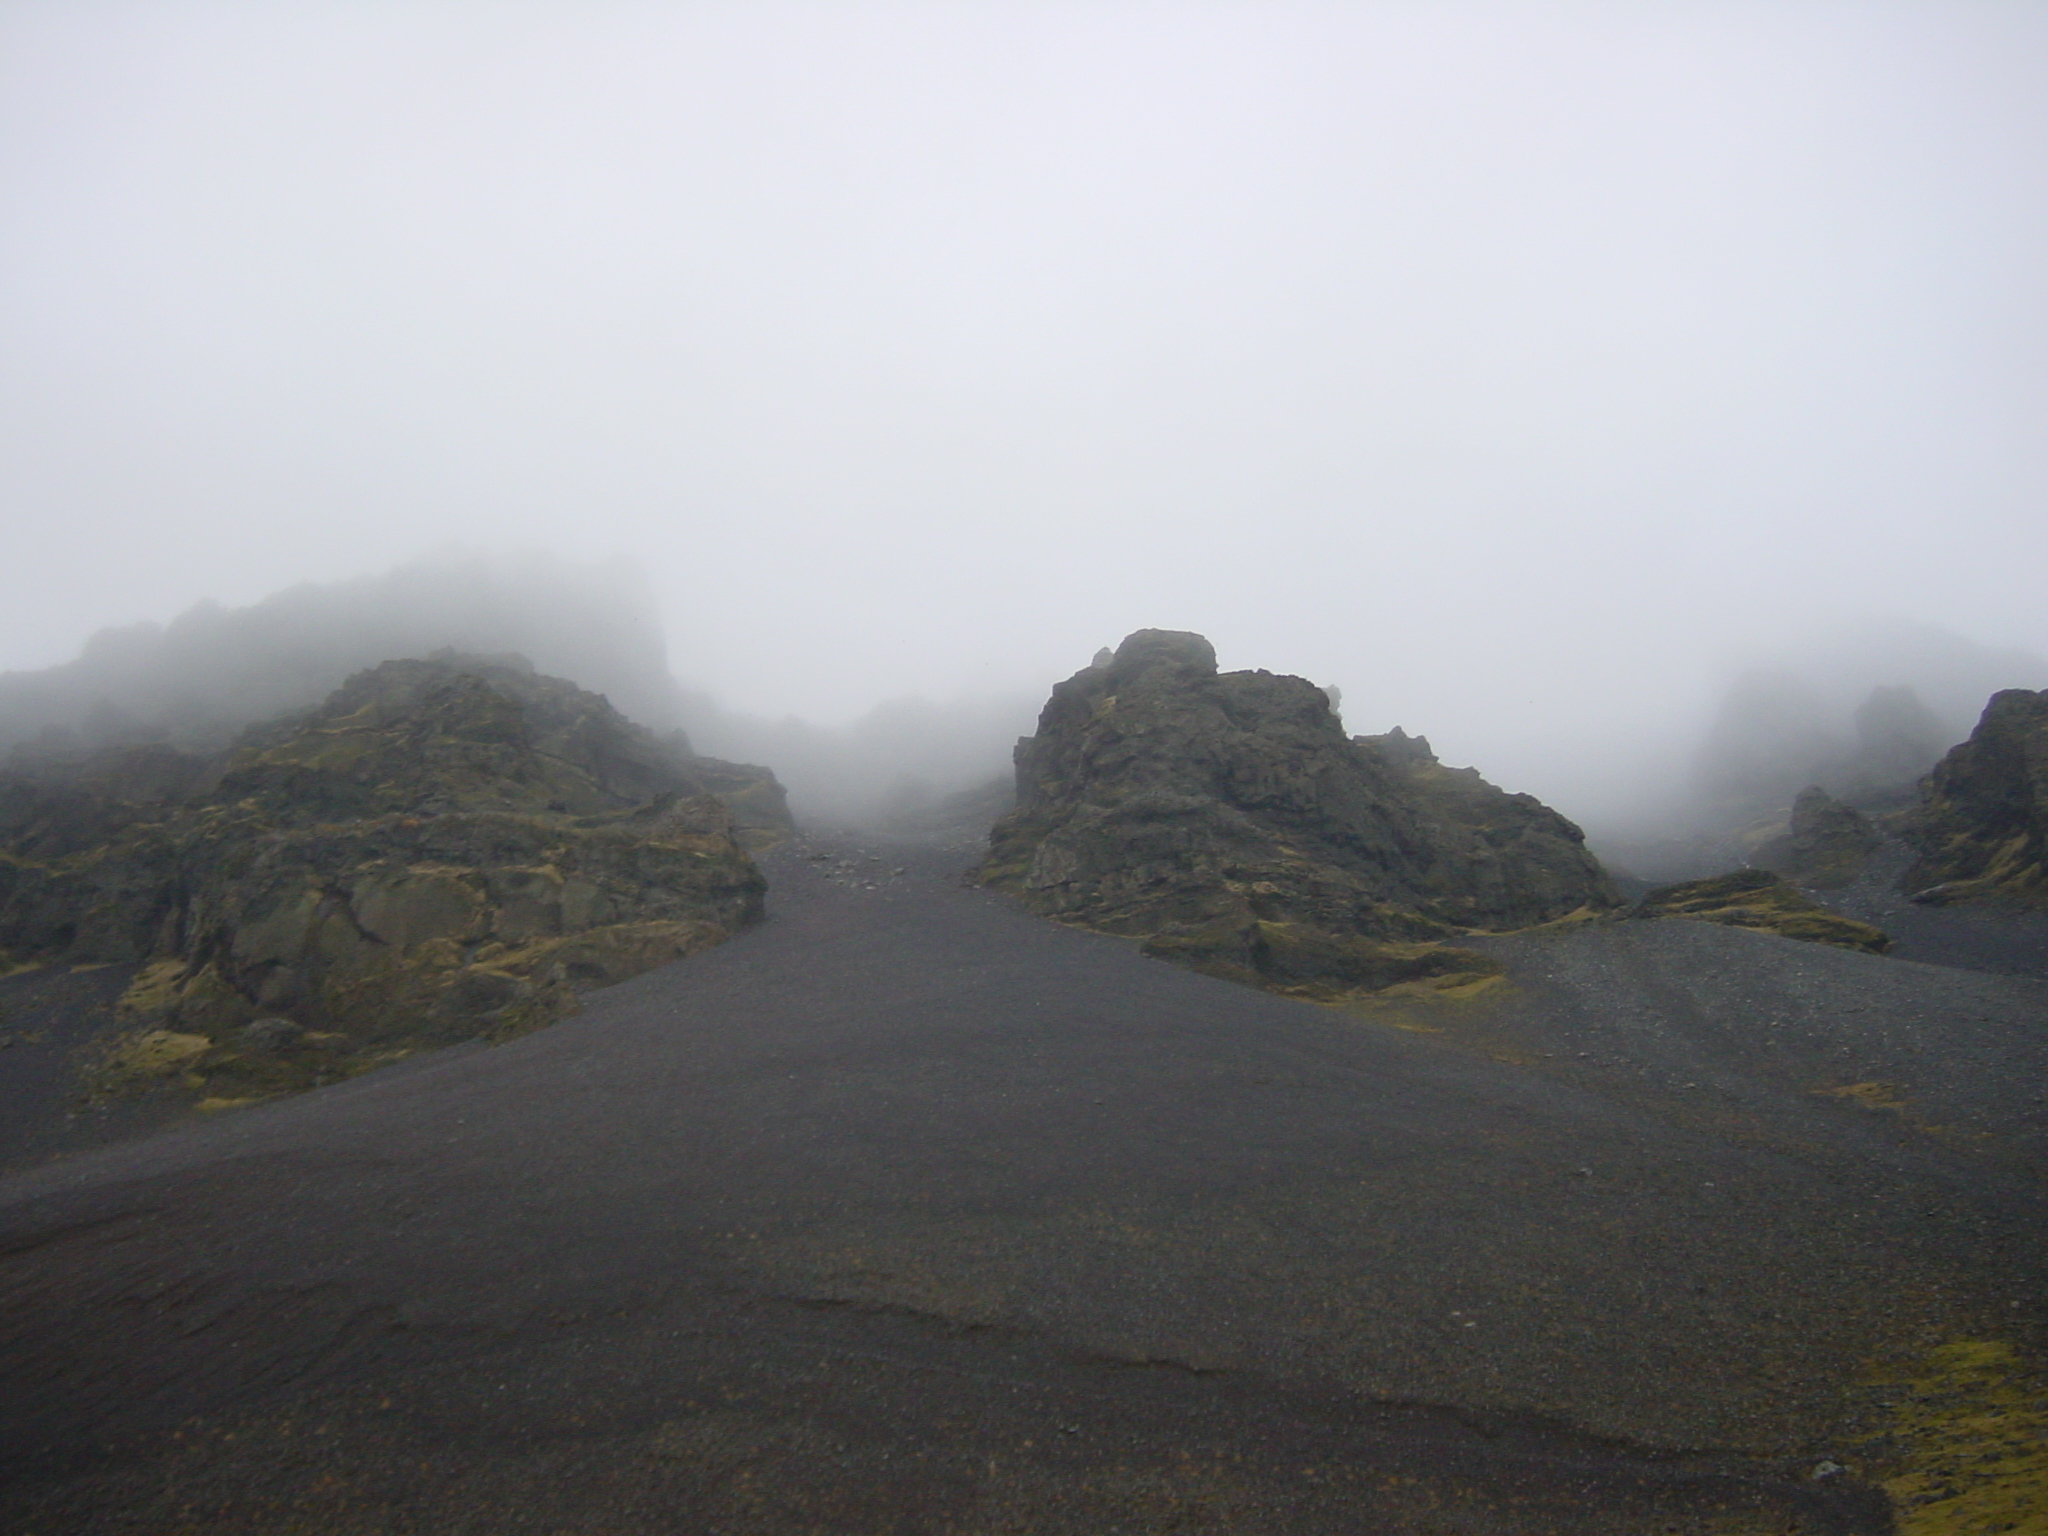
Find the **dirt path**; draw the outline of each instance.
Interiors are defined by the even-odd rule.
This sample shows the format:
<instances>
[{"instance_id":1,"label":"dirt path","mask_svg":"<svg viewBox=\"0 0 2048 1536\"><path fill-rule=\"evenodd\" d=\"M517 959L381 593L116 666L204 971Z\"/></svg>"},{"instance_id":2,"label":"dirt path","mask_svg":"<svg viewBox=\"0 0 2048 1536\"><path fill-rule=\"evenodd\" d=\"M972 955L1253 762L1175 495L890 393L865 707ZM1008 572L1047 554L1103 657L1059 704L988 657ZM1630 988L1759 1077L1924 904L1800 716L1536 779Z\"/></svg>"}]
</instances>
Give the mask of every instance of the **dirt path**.
<instances>
[{"instance_id":1,"label":"dirt path","mask_svg":"<svg viewBox=\"0 0 2048 1536\"><path fill-rule=\"evenodd\" d=\"M30 1171L0 1184L0 1530L34 1532L1256 1532L1887 1531L1882 1497L1855 1477L1886 1408L1861 1377L1951 1339L1989 1337L2035 1348L2048 1216L2039 1173L2048 983L1905 964L1689 923L1634 923L1558 939L1499 940L1515 981L1470 1002L1400 1002L1357 1016L1271 997L1145 960L1123 943L1038 922L956 882L957 856L843 843L778 850L770 921L723 948L594 996L583 1016L503 1048L469 1052Z\"/></svg>"}]
</instances>

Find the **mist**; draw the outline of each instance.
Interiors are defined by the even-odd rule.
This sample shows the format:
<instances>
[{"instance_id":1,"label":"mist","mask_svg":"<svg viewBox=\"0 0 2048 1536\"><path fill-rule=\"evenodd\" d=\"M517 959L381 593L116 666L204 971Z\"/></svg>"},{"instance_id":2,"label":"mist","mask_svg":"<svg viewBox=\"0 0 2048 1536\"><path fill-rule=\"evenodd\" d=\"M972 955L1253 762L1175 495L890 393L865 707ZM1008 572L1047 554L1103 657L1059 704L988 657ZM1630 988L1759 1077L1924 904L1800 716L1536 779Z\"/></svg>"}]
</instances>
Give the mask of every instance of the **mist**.
<instances>
[{"instance_id":1,"label":"mist","mask_svg":"<svg viewBox=\"0 0 2048 1536\"><path fill-rule=\"evenodd\" d=\"M1350 730L1426 732L1439 753L1598 827L1675 826L1711 798L1709 761L1745 678L1778 676L1816 732L1792 778L1840 751L1871 688L1906 686L1955 739L1994 686L2041 686L2048 633L2043 407L2047 17L2019 5L1136 5L72 6L20 3L0 16L0 492L12 561L0 641L10 719L77 730L94 704L145 715L173 674L198 708L286 707L387 647L517 650L714 753L769 762L805 804L849 815L915 783L942 794L1000 769L1048 686L1139 626L1203 631L1228 667L1265 667L1341 687Z\"/></svg>"}]
</instances>

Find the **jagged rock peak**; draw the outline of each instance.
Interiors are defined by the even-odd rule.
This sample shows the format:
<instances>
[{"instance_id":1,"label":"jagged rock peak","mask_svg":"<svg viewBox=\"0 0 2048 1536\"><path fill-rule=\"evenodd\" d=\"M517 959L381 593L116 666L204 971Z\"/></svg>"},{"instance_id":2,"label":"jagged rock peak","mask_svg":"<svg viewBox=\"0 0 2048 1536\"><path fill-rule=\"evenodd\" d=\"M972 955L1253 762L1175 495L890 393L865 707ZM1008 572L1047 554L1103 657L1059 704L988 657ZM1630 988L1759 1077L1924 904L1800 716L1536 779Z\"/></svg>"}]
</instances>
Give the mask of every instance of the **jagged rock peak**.
<instances>
[{"instance_id":1,"label":"jagged rock peak","mask_svg":"<svg viewBox=\"0 0 2048 1536\"><path fill-rule=\"evenodd\" d=\"M1394 761L1404 763L1424 762L1435 763L1437 759L1426 736L1408 736L1401 727L1397 726L1388 732L1378 735L1353 737L1355 743L1375 749Z\"/></svg>"},{"instance_id":2,"label":"jagged rock peak","mask_svg":"<svg viewBox=\"0 0 2048 1536\"><path fill-rule=\"evenodd\" d=\"M1466 930L1520 927L1618 903L1612 887L1571 823L1526 795L1507 795L1469 770L1445 769L1416 738L1350 739L1332 710L1327 692L1302 678L1261 671L1218 672L1209 642L1186 632L1143 630L1126 639L1107 668L1090 667L1054 687L1035 734L1017 747L1017 809L995 826L982 876L1048 916L1147 939L1153 951L1246 979L1301 984L1307 955L1339 982L1398 979L1406 965L1442 968L1441 957L1395 956L1383 946L1422 943Z\"/></svg>"}]
</instances>

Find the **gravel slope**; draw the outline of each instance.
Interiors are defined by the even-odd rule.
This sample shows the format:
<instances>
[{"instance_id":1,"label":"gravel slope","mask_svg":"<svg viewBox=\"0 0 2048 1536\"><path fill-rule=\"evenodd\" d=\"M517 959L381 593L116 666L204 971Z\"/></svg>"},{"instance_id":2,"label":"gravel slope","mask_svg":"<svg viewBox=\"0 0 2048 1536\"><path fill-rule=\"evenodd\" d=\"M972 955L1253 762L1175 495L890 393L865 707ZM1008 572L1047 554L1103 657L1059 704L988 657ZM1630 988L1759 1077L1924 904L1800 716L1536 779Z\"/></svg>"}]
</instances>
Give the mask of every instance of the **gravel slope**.
<instances>
[{"instance_id":1,"label":"gravel slope","mask_svg":"<svg viewBox=\"0 0 2048 1536\"><path fill-rule=\"evenodd\" d=\"M771 855L771 920L723 947L593 996L582 1016L499 1049L465 1051L192 1128L64 1159L0 1182L0 1530L53 1532L945 1531L1884 1532L1891 1517L1856 1471L1884 1408L1861 1383L1871 1368L1964 1336L2040 1346L2047 983L1840 952L1704 924L1658 921L1492 941L1512 980L1471 999L1397 1000L1352 1015L1265 995L1145 960L1122 942L1041 923L957 882L957 854L810 842Z\"/></svg>"}]
</instances>

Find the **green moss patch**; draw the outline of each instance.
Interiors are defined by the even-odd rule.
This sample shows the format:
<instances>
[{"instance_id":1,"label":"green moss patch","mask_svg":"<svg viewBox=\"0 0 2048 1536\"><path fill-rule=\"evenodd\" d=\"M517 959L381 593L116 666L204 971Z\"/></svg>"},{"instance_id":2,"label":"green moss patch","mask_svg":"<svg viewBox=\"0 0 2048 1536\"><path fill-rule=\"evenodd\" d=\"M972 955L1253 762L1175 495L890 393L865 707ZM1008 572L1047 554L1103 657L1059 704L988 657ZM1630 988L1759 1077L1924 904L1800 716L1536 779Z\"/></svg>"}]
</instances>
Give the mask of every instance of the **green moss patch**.
<instances>
[{"instance_id":1,"label":"green moss patch","mask_svg":"<svg viewBox=\"0 0 2048 1536\"><path fill-rule=\"evenodd\" d=\"M1762 869L1746 869L1725 875L1663 887L1648 892L1630 915L1637 918L1681 918L1761 930L1794 939L1882 955L1890 946L1890 938L1879 928L1837 915L1806 896L1775 873Z\"/></svg>"},{"instance_id":2,"label":"green moss patch","mask_svg":"<svg viewBox=\"0 0 2048 1536\"><path fill-rule=\"evenodd\" d=\"M1958 1339L1932 1349L1903 1371L1881 1374L1868 1383L1888 1404L1886 1432L1868 1469L1894 1502L1901 1536L2048 1536L2048 1386L2009 1343L1995 1339Z\"/></svg>"}]
</instances>

